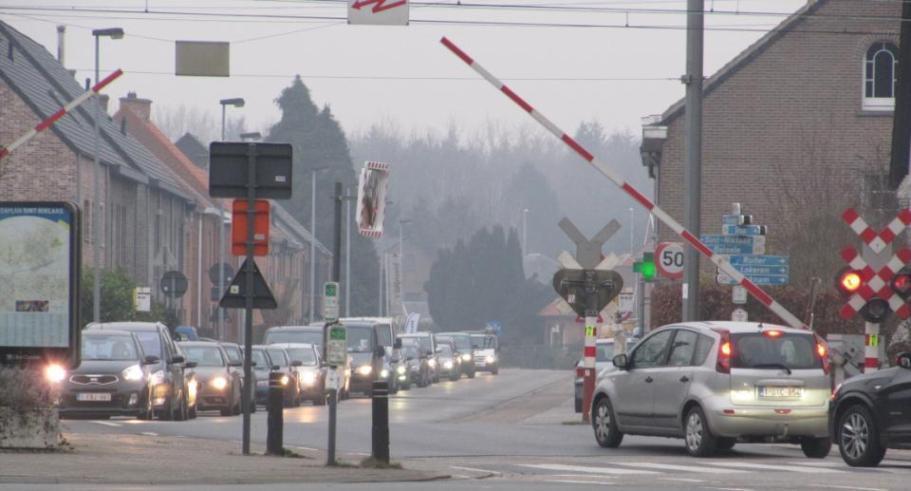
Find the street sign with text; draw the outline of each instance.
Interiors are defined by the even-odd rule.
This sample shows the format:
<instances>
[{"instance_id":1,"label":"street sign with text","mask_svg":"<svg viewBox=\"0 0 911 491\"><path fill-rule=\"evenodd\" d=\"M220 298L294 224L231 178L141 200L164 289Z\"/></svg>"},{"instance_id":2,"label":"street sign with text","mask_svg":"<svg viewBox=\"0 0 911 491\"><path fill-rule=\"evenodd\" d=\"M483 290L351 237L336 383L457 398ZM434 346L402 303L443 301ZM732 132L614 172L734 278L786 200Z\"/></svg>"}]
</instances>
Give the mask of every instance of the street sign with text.
<instances>
[{"instance_id":1,"label":"street sign with text","mask_svg":"<svg viewBox=\"0 0 911 491\"><path fill-rule=\"evenodd\" d=\"M339 317L339 301L338 297L339 289L339 283L335 282L325 282L323 292L323 319L329 322L335 322Z\"/></svg>"},{"instance_id":2,"label":"street sign with text","mask_svg":"<svg viewBox=\"0 0 911 491\"><path fill-rule=\"evenodd\" d=\"M683 244L678 242L661 242L657 247L655 252L656 264L659 273L663 276L673 279L678 279L682 278L684 269L684 257L685 257Z\"/></svg>"},{"instance_id":3,"label":"street sign with text","mask_svg":"<svg viewBox=\"0 0 911 491\"><path fill-rule=\"evenodd\" d=\"M776 266L789 266L789 256L761 255L731 255L726 258L732 265L757 266L765 267Z\"/></svg>"},{"instance_id":4,"label":"street sign with text","mask_svg":"<svg viewBox=\"0 0 911 491\"><path fill-rule=\"evenodd\" d=\"M742 254L763 254L765 250L766 237L761 235L750 236L716 235L708 234L701 237L702 242L711 249L716 254L724 255L733 254L737 255Z\"/></svg>"},{"instance_id":5,"label":"street sign with text","mask_svg":"<svg viewBox=\"0 0 911 491\"><path fill-rule=\"evenodd\" d=\"M762 225L732 225L724 224L722 228L723 235L748 236L766 235L766 226Z\"/></svg>"}]
</instances>

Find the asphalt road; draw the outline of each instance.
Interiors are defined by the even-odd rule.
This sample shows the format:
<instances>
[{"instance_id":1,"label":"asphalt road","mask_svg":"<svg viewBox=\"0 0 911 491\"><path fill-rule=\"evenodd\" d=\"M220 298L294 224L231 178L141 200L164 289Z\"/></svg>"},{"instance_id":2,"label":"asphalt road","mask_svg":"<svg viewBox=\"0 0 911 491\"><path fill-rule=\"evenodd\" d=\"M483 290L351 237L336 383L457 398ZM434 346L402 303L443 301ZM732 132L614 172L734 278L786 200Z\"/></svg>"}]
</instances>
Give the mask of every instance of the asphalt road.
<instances>
[{"instance_id":1,"label":"asphalt road","mask_svg":"<svg viewBox=\"0 0 911 491\"><path fill-rule=\"evenodd\" d=\"M687 455L680 440L628 436L618 450L601 449L595 444L590 426L575 423L579 417L571 411L571 374L556 371L502 370L498 376L481 374L475 379L441 383L428 388L401 392L390 399L392 457L410 468L442 470L453 476L452 480L407 484L348 484L247 486L243 489L334 489L342 490L429 489L586 489L608 486L619 489L754 490L766 489L905 490L911 473L911 452L890 451L881 467L874 469L851 469L842 462L835 448L827 459L807 460L796 445L739 444L732 451L711 459L695 459ZM68 431L164 435L235 440L240 451L241 418L203 414L191 422L153 422L119 419L104 421L66 420ZM365 455L370 451L371 407L368 399L353 399L340 403L338 445L340 454ZM328 411L323 407L307 406L285 410L285 447L325 449ZM265 411L253 415L253 442L265 443ZM222 486L198 489L236 489ZM37 489L25 486L14 489Z\"/></svg>"}]
</instances>

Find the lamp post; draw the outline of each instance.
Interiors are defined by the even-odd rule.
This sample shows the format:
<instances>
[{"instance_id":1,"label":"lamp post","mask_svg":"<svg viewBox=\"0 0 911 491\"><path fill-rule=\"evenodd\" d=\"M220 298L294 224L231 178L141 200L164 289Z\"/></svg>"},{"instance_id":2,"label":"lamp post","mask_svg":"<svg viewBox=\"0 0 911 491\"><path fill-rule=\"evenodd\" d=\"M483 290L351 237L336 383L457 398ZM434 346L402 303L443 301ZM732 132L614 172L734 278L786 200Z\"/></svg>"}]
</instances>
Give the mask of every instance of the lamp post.
<instances>
[{"instance_id":1,"label":"lamp post","mask_svg":"<svg viewBox=\"0 0 911 491\"><path fill-rule=\"evenodd\" d=\"M316 215L315 211L316 207L316 176L318 172L329 168L328 165L311 169L311 206L310 229L312 237L310 244L310 287L309 310L309 320L312 324L315 320L314 313L315 307L316 287L316 262L315 258L316 224Z\"/></svg>"},{"instance_id":2,"label":"lamp post","mask_svg":"<svg viewBox=\"0 0 911 491\"><path fill-rule=\"evenodd\" d=\"M527 207L522 210L522 250L521 252L523 260L528 253L527 244L527 217L529 210Z\"/></svg>"},{"instance_id":3,"label":"lamp post","mask_svg":"<svg viewBox=\"0 0 911 491\"><path fill-rule=\"evenodd\" d=\"M221 222L219 229L219 255L218 253L219 282L218 289L220 298L224 297L225 281L225 253L226 243L225 218L226 213L223 207L220 207ZM244 106L245 102L243 98L231 98L220 100L222 112L221 131L221 140L225 141L226 121L226 106L230 106L239 108ZM219 339L223 339L224 335L224 309L217 307L218 315L217 328L219 335Z\"/></svg>"},{"instance_id":4,"label":"lamp post","mask_svg":"<svg viewBox=\"0 0 911 491\"><path fill-rule=\"evenodd\" d=\"M634 247L634 208L630 207L629 209L630 215L630 254L633 255L635 254Z\"/></svg>"},{"instance_id":5,"label":"lamp post","mask_svg":"<svg viewBox=\"0 0 911 491\"><path fill-rule=\"evenodd\" d=\"M93 322L101 322L100 310L101 300L100 270L101 266L101 237L100 228L101 224L100 213L100 177L99 173L100 163L100 134L99 121L101 117L101 103L96 100L94 112L94 130L93 145L94 149L93 178L93 189L94 201L92 206L93 258ZM121 28L94 29L92 33L95 43L95 63L94 72L96 85L100 80L100 37L107 37L114 39L122 39L125 31Z\"/></svg>"},{"instance_id":6,"label":"lamp post","mask_svg":"<svg viewBox=\"0 0 911 491\"><path fill-rule=\"evenodd\" d=\"M411 223L413 221L409 219L401 219L398 221L399 225L399 240L398 249L399 262L398 266L399 272L399 302L403 301L404 297L403 293L404 289L404 270L403 266L404 262L404 256L403 235L404 225Z\"/></svg>"}]
</instances>

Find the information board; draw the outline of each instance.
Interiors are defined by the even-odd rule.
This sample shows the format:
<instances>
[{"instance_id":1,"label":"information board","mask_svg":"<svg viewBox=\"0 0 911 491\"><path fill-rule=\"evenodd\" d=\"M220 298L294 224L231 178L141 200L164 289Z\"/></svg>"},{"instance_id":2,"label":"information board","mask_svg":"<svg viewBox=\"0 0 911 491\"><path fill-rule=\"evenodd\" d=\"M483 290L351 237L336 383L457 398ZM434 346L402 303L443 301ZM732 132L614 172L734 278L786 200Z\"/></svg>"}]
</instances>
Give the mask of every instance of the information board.
<instances>
[{"instance_id":1,"label":"information board","mask_svg":"<svg viewBox=\"0 0 911 491\"><path fill-rule=\"evenodd\" d=\"M78 318L79 238L79 213L76 205L59 202L0 202L0 364L15 365L47 359L78 364L78 348L79 338Z\"/></svg>"}]
</instances>

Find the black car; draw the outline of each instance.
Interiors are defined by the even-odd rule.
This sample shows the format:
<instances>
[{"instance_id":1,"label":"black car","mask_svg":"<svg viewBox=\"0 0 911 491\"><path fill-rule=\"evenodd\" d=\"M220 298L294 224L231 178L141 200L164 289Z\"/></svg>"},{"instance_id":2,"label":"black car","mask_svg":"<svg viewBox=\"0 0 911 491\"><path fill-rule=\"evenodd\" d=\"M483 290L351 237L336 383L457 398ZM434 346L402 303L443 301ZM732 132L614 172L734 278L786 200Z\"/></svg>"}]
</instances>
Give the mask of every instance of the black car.
<instances>
[{"instance_id":1,"label":"black car","mask_svg":"<svg viewBox=\"0 0 911 491\"><path fill-rule=\"evenodd\" d=\"M185 359L179 352L166 326L157 322L113 322L111 323L90 324L84 332L117 330L134 333L140 344L144 355L158 358L157 362L148 366L151 371L150 382L152 389L152 402L155 413L162 420L185 420L190 418L190 401L188 380L185 374Z\"/></svg>"},{"instance_id":2,"label":"black car","mask_svg":"<svg viewBox=\"0 0 911 491\"><path fill-rule=\"evenodd\" d=\"M407 369L407 381L403 388L406 389L413 384L420 388L429 386L432 382L432 378L433 374L429 363L430 357L416 345L407 345L402 347L401 352L404 358Z\"/></svg>"},{"instance_id":3,"label":"black car","mask_svg":"<svg viewBox=\"0 0 911 491\"><path fill-rule=\"evenodd\" d=\"M295 407L301 405L302 394L299 377L298 368L302 365L300 361L292 360L286 349L273 345L266 345L264 348L272 363L271 367L272 371L279 372L283 374L282 381L284 388L284 407Z\"/></svg>"},{"instance_id":4,"label":"black car","mask_svg":"<svg viewBox=\"0 0 911 491\"><path fill-rule=\"evenodd\" d=\"M325 405L327 396L326 389L326 366L322 361L316 345L301 343L279 343L270 346L283 348L291 358L292 364L299 362L296 367L297 377L302 399L310 400L315 405Z\"/></svg>"},{"instance_id":5,"label":"black car","mask_svg":"<svg viewBox=\"0 0 911 491\"><path fill-rule=\"evenodd\" d=\"M157 356L145 356L135 335L125 331L106 330L102 332L83 332L81 343L81 365L69 373L62 387L59 414L64 417L77 415L106 418L112 416L134 416L147 420L153 416L152 397L152 388L150 384L151 368L159 362Z\"/></svg>"},{"instance_id":6,"label":"black car","mask_svg":"<svg viewBox=\"0 0 911 491\"><path fill-rule=\"evenodd\" d=\"M460 358L462 373L469 378L474 378L476 373L476 367L473 352L471 337L469 333L463 332L451 332L447 333L440 333L435 336L438 341L451 340L455 346L456 351Z\"/></svg>"},{"instance_id":7,"label":"black car","mask_svg":"<svg viewBox=\"0 0 911 491\"><path fill-rule=\"evenodd\" d=\"M830 410L831 435L838 445L843 460L851 466L868 467L877 466L882 460L888 448L911 448L911 353L902 353L897 358L897 366L850 378L836 388Z\"/></svg>"},{"instance_id":8,"label":"black car","mask_svg":"<svg viewBox=\"0 0 911 491\"><path fill-rule=\"evenodd\" d=\"M198 410L219 410L222 416L240 414L242 389L241 376L233 369L241 364L236 361L230 361L227 354L217 342L193 341L178 342L188 361L196 364L194 371L196 376L197 390L196 402Z\"/></svg>"}]
</instances>

